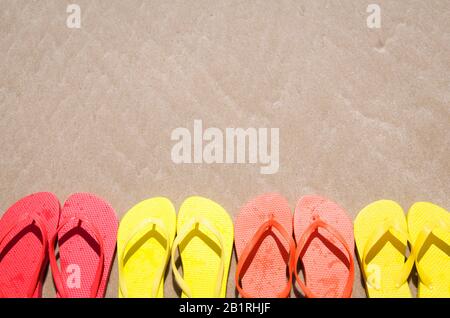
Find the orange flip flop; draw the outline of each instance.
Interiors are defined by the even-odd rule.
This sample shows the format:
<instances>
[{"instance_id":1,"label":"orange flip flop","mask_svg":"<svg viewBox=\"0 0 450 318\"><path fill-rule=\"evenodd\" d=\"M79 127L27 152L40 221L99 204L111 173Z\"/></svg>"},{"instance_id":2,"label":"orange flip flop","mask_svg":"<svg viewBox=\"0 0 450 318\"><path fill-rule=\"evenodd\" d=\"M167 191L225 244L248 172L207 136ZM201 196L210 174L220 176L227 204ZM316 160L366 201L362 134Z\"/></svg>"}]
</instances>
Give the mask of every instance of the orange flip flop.
<instances>
[{"instance_id":1,"label":"orange flip flop","mask_svg":"<svg viewBox=\"0 0 450 318\"><path fill-rule=\"evenodd\" d=\"M291 288L293 265L295 250L295 243L292 237L292 214L286 199L279 194L271 193L258 196L242 207L235 221L235 245L238 261L235 279L237 288L241 296L246 298L255 297L262 298L277 297L281 298L289 296Z\"/></svg>"},{"instance_id":2,"label":"orange flip flop","mask_svg":"<svg viewBox=\"0 0 450 318\"><path fill-rule=\"evenodd\" d=\"M297 243L294 268L296 280L301 289L307 297L351 297L354 278L354 246L353 223L345 211L335 203L323 197L310 195L302 197L297 204L294 215L294 232ZM302 261L305 283L300 279L297 270L298 260Z\"/></svg>"},{"instance_id":3,"label":"orange flip flop","mask_svg":"<svg viewBox=\"0 0 450 318\"><path fill-rule=\"evenodd\" d=\"M20 298L24 297L31 298L40 298L42 294L42 287L48 263L48 238L55 233L60 217L60 203L54 194L46 192L30 194L16 202L8 209L0 220L0 298Z\"/></svg>"}]
</instances>

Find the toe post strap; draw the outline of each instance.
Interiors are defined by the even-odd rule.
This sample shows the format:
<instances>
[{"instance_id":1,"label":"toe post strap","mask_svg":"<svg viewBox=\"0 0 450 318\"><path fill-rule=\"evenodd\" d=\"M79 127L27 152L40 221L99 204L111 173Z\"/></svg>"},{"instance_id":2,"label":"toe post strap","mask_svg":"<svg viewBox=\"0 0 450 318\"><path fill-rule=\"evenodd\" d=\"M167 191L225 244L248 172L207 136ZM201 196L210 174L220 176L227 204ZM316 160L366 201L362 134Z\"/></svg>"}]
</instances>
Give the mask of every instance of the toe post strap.
<instances>
[{"instance_id":1,"label":"toe post strap","mask_svg":"<svg viewBox=\"0 0 450 318\"><path fill-rule=\"evenodd\" d=\"M254 296L245 291L242 285L243 267L259 242L264 238L267 233L273 231L275 228L289 244L289 259L287 264L288 270L288 278L285 287L279 292L278 292L276 297L281 298L285 298L289 296L292 284L292 274L294 266L295 242L292 237L292 235L288 233L280 223L272 216L260 226L252 238L245 247L239 258L236 271L235 280L236 287L240 295L245 298L253 298Z\"/></svg>"}]
</instances>

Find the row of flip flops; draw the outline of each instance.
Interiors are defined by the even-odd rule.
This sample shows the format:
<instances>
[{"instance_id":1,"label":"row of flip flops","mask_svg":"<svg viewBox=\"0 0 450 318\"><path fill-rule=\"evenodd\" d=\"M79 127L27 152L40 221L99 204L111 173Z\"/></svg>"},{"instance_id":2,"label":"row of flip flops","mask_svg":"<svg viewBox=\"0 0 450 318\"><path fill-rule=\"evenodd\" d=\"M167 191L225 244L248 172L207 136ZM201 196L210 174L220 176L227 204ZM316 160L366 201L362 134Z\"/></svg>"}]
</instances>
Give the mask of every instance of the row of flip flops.
<instances>
[{"instance_id":1,"label":"row of flip flops","mask_svg":"<svg viewBox=\"0 0 450 318\"><path fill-rule=\"evenodd\" d=\"M183 202L177 214L170 200L160 197L146 200L136 205L126 213L119 225L113 209L106 201L92 194L80 193L71 195L61 208L57 197L50 193L36 193L21 199L8 209L0 220L0 297L41 297L44 278L49 262L57 297L104 297L117 244L119 280L119 297L164 297L164 277L170 264L175 280L182 292L182 297L225 297L232 252L234 242L238 261L235 274L236 289L242 297L287 297L291 294L293 277L305 297L351 297L354 278L354 242L369 297L411 297L408 280L414 267L418 274L418 297L450 297L450 215L445 209L430 203L420 202L411 207L406 217L401 207L395 202L386 200L374 202L363 209L353 223L343 208L328 199L317 196L305 196L299 200L293 215L286 199L277 193L265 194L252 199L242 207L233 223L228 213L218 204L203 197L190 197ZM176 266L177 252L182 265Z\"/></svg>"},{"instance_id":2,"label":"row of flip flops","mask_svg":"<svg viewBox=\"0 0 450 318\"><path fill-rule=\"evenodd\" d=\"M19 200L8 209L0 220L0 297L41 297L43 284L49 262L58 297L104 297L116 248L116 240L118 224L117 218L114 210L108 203L94 195L86 193L77 193L70 196L61 208L58 198L52 193L43 192L30 195Z\"/></svg>"}]
</instances>

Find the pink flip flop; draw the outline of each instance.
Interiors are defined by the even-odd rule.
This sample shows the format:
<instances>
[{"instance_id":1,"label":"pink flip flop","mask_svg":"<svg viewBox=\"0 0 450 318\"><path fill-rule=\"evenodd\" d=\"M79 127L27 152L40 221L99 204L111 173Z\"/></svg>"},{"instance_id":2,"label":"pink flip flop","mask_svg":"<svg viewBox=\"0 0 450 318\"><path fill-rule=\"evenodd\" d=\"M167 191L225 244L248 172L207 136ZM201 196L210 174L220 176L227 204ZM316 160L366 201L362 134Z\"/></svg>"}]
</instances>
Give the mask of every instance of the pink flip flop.
<instances>
[{"instance_id":1,"label":"pink flip flop","mask_svg":"<svg viewBox=\"0 0 450 318\"><path fill-rule=\"evenodd\" d=\"M0 297L15 298L37 298L42 296L42 285L48 263L47 250L48 252L48 238L55 234L60 215L60 205L58 200L53 193L42 192L29 195L18 201L8 209L0 220Z\"/></svg>"},{"instance_id":2,"label":"pink flip flop","mask_svg":"<svg viewBox=\"0 0 450 318\"><path fill-rule=\"evenodd\" d=\"M58 297L69 298L103 298L109 277L112 263L115 252L118 223L114 210L106 201L89 193L76 193L69 197L62 208L60 224L55 234L50 240L49 253L51 269ZM58 240L60 261L60 269L58 266L54 248Z\"/></svg>"},{"instance_id":3,"label":"pink flip flop","mask_svg":"<svg viewBox=\"0 0 450 318\"><path fill-rule=\"evenodd\" d=\"M249 297L267 298L274 297L284 298L289 296L291 288L293 265L295 250L295 243L292 237L292 213L285 198L278 194L272 193L258 196L242 207L235 221L235 245L238 261L235 278L236 286L241 296L248 298Z\"/></svg>"},{"instance_id":4,"label":"pink flip flop","mask_svg":"<svg viewBox=\"0 0 450 318\"><path fill-rule=\"evenodd\" d=\"M295 210L294 219L294 232L297 243L297 248L295 258L295 276L298 284L307 297L351 297L354 277L354 246L353 223L345 211L335 203L325 198L318 196L304 196L299 201ZM297 271L298 260L302 261L305 284L299 277Z\"/></svg>"}]
</instances>

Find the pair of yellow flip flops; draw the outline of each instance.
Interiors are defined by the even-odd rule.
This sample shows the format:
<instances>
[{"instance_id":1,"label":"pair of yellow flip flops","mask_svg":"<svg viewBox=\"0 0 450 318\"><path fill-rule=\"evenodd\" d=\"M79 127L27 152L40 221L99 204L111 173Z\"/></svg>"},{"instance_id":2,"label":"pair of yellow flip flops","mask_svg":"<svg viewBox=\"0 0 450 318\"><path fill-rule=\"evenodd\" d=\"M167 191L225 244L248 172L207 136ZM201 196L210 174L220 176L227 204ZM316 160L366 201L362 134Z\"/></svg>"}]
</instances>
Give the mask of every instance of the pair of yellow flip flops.
<instances>
[{"instance_id":1,"label":"pair of yellow flip flops","mask_svg":"<svg viewBox=\"0 0 450 318\"><path fill-rule=\"evenodd\" d=\"M369 297L412 297L407 280L415 263L418 276L418 297L450 297L450 213L438 206L430 203L424 202L415 203L410 209L406 217L400 205L395 202L387 200L381 200L368 205L360 212L355 221L354 226L355 240L362 271L366 281L366 289ZM409 243L411 251L406 259L406 251Z\"/></svg>"},{"instance_id":2,"label":"pair of yellow flip flops","mask_svg":"<svg viewBox=\"0 0 450 318\"><path fill-rule=\"evenodd\" d=\"M119 297L151 298L164 296L164 279L170 258L175 279L182 291L182 297L225 297L228 274L234 237L233 224L229 214L218 204L206 198L195 196L185 200L181 206L177 218L174 206L167 198L159 197L146 200L141 202L128 211L120 223L117 242L119 275ZM175 252L179 249L183 270L183 277L178 271L175 265Z\"/></svg>"}]
</instances>

